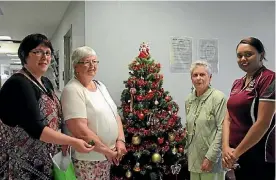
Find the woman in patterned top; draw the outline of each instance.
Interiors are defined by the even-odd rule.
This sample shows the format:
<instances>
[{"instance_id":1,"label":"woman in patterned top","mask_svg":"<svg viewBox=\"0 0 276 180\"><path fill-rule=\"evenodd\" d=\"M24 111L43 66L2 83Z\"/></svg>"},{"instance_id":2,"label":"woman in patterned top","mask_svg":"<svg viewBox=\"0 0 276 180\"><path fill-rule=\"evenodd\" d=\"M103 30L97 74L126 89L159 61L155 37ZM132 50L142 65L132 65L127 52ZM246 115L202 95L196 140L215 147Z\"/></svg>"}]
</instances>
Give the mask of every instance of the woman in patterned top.
<instances>
[{"instance_id":1,"label":"woman in patterned top","mask_svg":"<svg viewBox=\"0 0 276 180\"><path fill-rule=\"evenodd\" d=\"M186 117L187 140L187 145L186 145L188 156L188 167L191 176L191 180L224 180L225 173L222 167L221 160L221 146L222 124L226 109L226 99L223 93L209 86L212 77L210 65L204 61L195 61L191 67L191 78L193 85L195 88L189 95L186 101L185 101Z\"/></svg>"},{"instance_id":2,"label":"woman in patterned top","mask_svg":"<svg viewBox=\"0 0 276 180\"><path fill-rule=\"evenodd\" d=\"M275 72L268 69L263 65L263 61L265 58L265 51L262 43L259 39L252 37L241 40L236 49L238 64L241 69L246 72L245 76L234 81L227 105L227 111L223 126L223 162L225 167L232 168L234 163L238 160L240 168L235 171L236 180L243 180L247 179L254 180L275 180L275 95Z\"/></svg>"},{"instance_id":3,"label":"woman in patterned top","mask_svg":"<svg viewBox=\"0 0 276 180\"><path fill-rule=\"evenodd\" d=\"M57 145L70 145L79 151L86 153L90 152L93 148L83 140L74 138L58 132L61 127L61 121L62 115L60 103L57 97L54 93L53 87L50 81L42 75L47 71L50 64L53 51L51 43L44 35L38 34L32 34L23 39L18 50L18 55L21 60L23 67L19 72L11 76L4 84L0 92L0 173L0 180L48 180L53 179L51 175L52 163L50 153L54 155L57 151Z\"/></svg>"}]
</instances>

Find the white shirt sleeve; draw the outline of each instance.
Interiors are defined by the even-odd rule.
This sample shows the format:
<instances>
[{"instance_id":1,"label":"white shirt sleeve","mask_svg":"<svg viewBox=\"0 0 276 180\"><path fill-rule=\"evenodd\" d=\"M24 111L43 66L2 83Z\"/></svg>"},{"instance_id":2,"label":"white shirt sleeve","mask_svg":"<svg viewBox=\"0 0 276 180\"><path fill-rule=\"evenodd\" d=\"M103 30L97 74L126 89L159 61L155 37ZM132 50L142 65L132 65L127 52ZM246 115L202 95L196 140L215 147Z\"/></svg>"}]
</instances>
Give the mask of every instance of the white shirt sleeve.
<instances>
[{"instance_id":1,"label":"white shirt sleeve","mask_svg":"<svg viewBox=\"0 0 276 180\"><path fill-rule=\"evenodd\" d=\"M62 93L61 97L61 101L64 119L65 121L70 119L77 118L87 118L87 113L86 109L85 96L83 92L80 89L73 86L67 86L69 87L65 87Z\"/></svg>"}]
</instances>

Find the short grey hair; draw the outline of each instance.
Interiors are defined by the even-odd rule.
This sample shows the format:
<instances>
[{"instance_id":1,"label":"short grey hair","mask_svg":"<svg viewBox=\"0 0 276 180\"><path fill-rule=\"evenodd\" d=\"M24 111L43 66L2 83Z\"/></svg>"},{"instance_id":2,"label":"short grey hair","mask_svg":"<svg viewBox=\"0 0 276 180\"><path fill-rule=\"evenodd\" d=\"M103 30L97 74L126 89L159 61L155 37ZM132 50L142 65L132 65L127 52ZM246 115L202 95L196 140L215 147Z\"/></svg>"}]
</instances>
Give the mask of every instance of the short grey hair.
<instances>
[{"instance_id":1,"label":"short grey hair","mask_svg":"<svg viewBox=\"0 0 276 180\"><path fill-rule=\"evenodd\" d=\"M88 56L97 56L96 52L91 48L87 46L81 46L83 47L79 47L74 50L72 54L71 59L73 63L73 67L74 66L82 59Z\"/></svg>"},{"instance_id":2,"label":"short grey hair","mask_svg":"<svg viewBox=\"0 0 276 180\"><path fill-rule=\"evenodd\" d=\"M207 61L203 60L198 60L196 61L191 64L190 70L190 74L192 74L195 68L199 66L201 66L205 67L205 68L208 73L208 75L212 75L211 66Z\"/></svg>"}]
</instances>

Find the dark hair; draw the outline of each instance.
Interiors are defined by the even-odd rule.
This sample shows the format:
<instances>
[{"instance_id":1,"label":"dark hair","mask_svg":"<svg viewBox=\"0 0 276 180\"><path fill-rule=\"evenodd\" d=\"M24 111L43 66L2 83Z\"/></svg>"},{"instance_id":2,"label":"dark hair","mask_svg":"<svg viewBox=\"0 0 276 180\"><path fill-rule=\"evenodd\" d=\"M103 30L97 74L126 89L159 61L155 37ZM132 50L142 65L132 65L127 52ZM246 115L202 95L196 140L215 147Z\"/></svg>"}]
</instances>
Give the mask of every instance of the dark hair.
<instances>
[{"instance_id":1,"label":"dark hair","mask_svg":"<svg viewBox=\"0 0 276 180\"><path fill-rule=\"evenodd\" d=\"M30 34L24 38L20 44L18 51L18 57L20 58L21 62L22 65L26 64L26 58L27 58L30 51L40 45L43 45L51 49L51 53L55 52L54 51L51 43L45 35L39 34Z\"/></svg>"},{"instance_id":2,"label":"dark hair","mask_svg":"<svg viewBox=\"0 0 276 180\"><path fill-rule=\"evenodd\" d=\"M236 48L237 51L239 45L242 44L248 44L254 47L258 52L259 53L264 53L264 55L263 59L266 60L265 55L266 53L263 45L261 41L258 39L254 37L247 37L249 38L245 38L240 41Z\"/></svg>"}]
</instances>

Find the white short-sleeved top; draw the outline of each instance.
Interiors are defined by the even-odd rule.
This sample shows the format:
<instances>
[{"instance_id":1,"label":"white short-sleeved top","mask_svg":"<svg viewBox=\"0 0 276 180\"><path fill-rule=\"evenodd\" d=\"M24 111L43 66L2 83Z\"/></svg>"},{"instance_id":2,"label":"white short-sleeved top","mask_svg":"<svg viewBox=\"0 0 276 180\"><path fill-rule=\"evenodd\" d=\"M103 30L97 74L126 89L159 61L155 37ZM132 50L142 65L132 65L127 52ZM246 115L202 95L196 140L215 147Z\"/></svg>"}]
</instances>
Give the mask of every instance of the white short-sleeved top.
<instances>
[{"instance_id":1,"label":"white short-sleeved top","mask_svg":"<svg viewBox=\"0 0 276 180\"><path fill-rule=\"evenodd\" d=\"M95 84L97 85L97 89L94 93L90 91L86 88L76 79L71 79L68 83L64 88L61 96L61 100L64 118L65 121L75 118L86 118L88 121L88 126L101 140L104 144L111 148L115 147L116 140L118 136L118 126L116 118L117 114L117 107L104 84L98 81ZM92 161L100 161L107 160L103 154L93 151L89 153L72 152L73 157L79 160ZM69 135L71 133L68 131Z\"/></svg>"}]
</instances>

